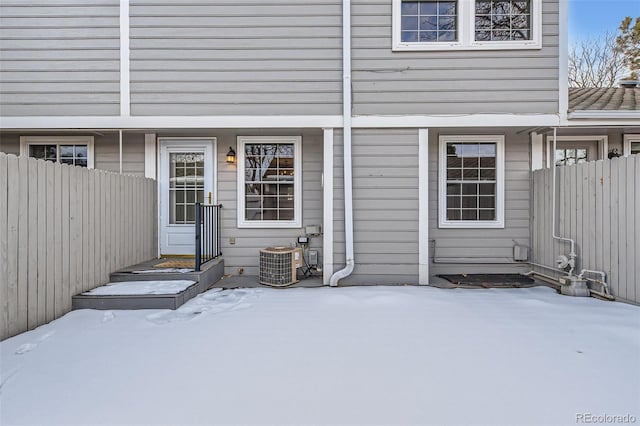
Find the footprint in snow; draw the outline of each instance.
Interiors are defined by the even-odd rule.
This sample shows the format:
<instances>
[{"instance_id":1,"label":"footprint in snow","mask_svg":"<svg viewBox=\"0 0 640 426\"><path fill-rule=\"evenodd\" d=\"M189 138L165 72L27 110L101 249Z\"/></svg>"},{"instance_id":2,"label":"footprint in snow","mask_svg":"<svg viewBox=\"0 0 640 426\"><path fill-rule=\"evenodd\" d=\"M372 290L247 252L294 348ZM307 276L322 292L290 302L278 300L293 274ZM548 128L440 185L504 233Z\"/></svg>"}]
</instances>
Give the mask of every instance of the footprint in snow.
<instances>
[{"instance_id":1,"label":"footprint in snow","mask_svg":"<svg viewBox=\"0 0 640 426\"><path fill-rule=\"evenodd\" d=\"M37 347L38 345L34 343L25 343L18 347L16 351L15 350L15 354L20 355L27 353L31 351Z\"/></svg>"},{"instance_id":2,"label":"footprint in snow","mask_svg":"<svg viewBox=\"0 0 640 426\"><path fill-rule=\"evenodd\" d=\"M36 348L39 344L45 341L51 337L55 333L54 331L50 331L37 338L35 342L31 342L23 344L16 349L15 354L20 355L27 353L31 351Z\"/></svg>"},{"instance_id":3,"label":"footprint in snow","mask_svg":"<svg viewBox=\"0 0 640 426\"><path fill-rule=\"evenodd\" d=\"M111 311L108 311L103 314L101 321L103 323L109 322L114 320L116 316L115 317L115 313Z\"/></svg>"}]
</instances>

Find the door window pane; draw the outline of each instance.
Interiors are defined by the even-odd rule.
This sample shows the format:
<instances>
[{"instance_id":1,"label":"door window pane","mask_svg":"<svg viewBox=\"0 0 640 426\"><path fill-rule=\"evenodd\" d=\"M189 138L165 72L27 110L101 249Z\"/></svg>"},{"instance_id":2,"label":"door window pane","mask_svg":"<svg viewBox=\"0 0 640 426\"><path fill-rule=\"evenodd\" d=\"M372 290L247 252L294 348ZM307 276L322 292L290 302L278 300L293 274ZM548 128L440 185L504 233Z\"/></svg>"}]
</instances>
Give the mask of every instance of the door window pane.
<instances>
[{"instance_id":1,"label":"door window pane","mask_svg":"<svg viewBox=\"0 0 640 426\"><path fill-rule=\"evenodd\" d=\"M185 152L181 153L170 153L169 158L169 224L190 224L195 222L195 204L196 200L200 201L204 199L204 152Z\"/></svg>"}]
</instances>

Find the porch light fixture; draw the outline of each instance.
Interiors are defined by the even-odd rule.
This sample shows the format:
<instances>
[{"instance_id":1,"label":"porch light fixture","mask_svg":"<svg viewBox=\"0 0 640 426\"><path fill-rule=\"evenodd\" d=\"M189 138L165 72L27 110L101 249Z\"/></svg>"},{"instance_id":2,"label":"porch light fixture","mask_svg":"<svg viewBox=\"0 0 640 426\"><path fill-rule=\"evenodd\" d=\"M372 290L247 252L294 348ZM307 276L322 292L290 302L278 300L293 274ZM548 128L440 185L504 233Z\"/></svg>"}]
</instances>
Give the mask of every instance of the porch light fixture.
<instances>
[{"instance_id":1,"label":"porch light fixture","mask_svg":"<svg viewBox=\"0 0 640 426\"><path fill-rule=\"evenodd\" d=\"M236 160L236 153L232 147L231 146L226 156L226 162L230 164L235 164Z\"/></svg>"}]
</instances>

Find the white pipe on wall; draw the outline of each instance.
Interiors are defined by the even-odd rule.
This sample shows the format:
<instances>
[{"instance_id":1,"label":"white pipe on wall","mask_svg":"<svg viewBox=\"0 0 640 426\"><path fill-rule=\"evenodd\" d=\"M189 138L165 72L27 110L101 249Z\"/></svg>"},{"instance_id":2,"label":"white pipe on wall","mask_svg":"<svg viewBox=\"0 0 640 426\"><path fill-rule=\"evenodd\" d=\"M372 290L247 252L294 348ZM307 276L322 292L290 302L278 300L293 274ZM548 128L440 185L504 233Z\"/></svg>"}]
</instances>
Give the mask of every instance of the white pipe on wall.
<instances>
[{"instance_id":1,"label":"white pipe on wall","mask_svg":"<svg viewBox=\"0 0 640 426\"><path fill-rule=\"evenodd\" d=\"M122 174L123 172L123 132L120 128L119 133L119 173Z\"/></svg>"},{"instance_id":2,"label":"white pipe on wall","mask_svg":"<svg viewBox=\"0 0 640 426\"><path fill-rule=\"evenodd\" d=\"M351 4L350 0L343 0L343 116L343 150L344 172L344 209L345 231L345 260L346 266L332 275L330 281L330 286L337 286L339 281L352 273L355 265L353 240L352 174L352 156L351 152L352 136L352 122L351 73Z\"/></svg>"},{"instance_id":3,"label":"white pipe on wall","mask_svg":"<svg viewBox=\"0 0 640 426\"><path fill-rule=\"evenodd\" d=\"M552 237L557 240L568 242L570 243L570 247L569 260L571 261L570 266L571 268L567 274L571 276L575 267L575 261L576 257L575 248L575 242L573 239L562 237L556 234L556 179L557 169L556 158L557 136L557 128L553 128L553 150L551 158L552 158L553 175L552 182Z\"/></svg>"}]
</instances>

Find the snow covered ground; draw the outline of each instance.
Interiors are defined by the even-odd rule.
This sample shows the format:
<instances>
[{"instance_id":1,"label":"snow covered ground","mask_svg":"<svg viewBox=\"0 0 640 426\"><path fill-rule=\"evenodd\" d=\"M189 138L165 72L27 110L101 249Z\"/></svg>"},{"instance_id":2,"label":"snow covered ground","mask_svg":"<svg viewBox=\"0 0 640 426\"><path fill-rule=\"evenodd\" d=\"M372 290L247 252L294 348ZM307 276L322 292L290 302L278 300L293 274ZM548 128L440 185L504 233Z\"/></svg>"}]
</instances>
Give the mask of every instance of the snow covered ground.
<instances>
[{"instance_id":1,"label":"snow covered ground","mask_svg":"<svg viewBox=\"0 0 640 426\"><path fill-rule=\"evenodd\" d=\"M484 290L446 290L418 287L353 287L276 290L267 289L213 290L195 298L176 311L75 311L54 322L1 343L0 423L4 425L216 425L239 424L266 425L350 424L491 425L580 425L579 416L631 416L640 423L640 308L624 304L561 296L547 288Z\"/></svg>"},{"instance_id":2,"label":"snow covered ground","mask_svg":"<svg viewBox=\"0 0 640 426\"><path fill-rule=\"evenodd\" d=\"M84 295L151 295L174 294L179 293L195 283L195 281L185 280L166 280L164 281L126 281L109 283L84 293Z\"/></svg>"}]
</instances>

